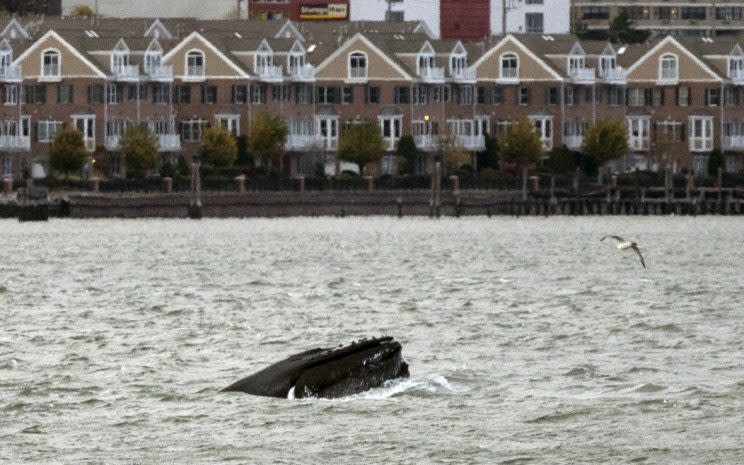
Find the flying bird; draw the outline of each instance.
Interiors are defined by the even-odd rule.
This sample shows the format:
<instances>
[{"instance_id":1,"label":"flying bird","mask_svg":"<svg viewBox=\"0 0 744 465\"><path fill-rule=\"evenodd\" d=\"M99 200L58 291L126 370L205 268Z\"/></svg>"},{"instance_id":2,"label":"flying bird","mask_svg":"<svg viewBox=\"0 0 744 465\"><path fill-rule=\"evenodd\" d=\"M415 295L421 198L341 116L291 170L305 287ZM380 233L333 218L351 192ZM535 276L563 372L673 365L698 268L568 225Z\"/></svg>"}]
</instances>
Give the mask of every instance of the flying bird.
<instances>
[{"instance_id":1,"label":"flying bird","mask_svg":"<svg viewBox=\"0 0 744 465\"><path fill-rule=\"evenodd\" d=\"M632 249L638 256L643 267L646 268L645 262L636 242L628 241L623 238L619 236L613 235L608 235L601 238L600 242L609 237L616 240L618 243L616 247L620 250Z\"/></svg>"}]
</instances>

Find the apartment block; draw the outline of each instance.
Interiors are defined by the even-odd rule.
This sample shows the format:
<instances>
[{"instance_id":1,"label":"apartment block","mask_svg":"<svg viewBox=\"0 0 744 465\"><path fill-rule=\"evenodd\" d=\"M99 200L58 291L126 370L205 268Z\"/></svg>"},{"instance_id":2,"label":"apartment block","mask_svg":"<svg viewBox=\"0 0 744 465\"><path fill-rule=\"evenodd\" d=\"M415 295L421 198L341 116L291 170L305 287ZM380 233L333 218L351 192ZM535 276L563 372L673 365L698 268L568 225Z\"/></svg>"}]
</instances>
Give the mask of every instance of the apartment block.
<instances>
[{"instance_id":1,"label":"apartment block","mask_svg":"<svg viewBox=\"0 0 744 465\"><path fill-rule=\"evenodd\" d=\"M624 12L633 23L633 28L650 31L658 35L695 36L710 36L734 34L744 30L744 3L740 0L677 0L658 2L652 2L632 0L573 0L572 11L573 21L581 23L589 30L607 30L612 19Z\"/></svg>"},{"instance_id":2,"label":"apartment block","mask_svg":"<svg viewBox=\"0 0 744 465\"><path fill-rule=\"evenodd\" d=\"M0 158L3 175L19 178L22 168L33 162L45 163L54 135L65 125L79 128L96 167L109 177L126 175L117 142L128 126L144 123L158 140L161 160L191 159L198 151L203 128L219 124L237 136L250 134L251 122L261 111L282 117L289 129L284 166L292 174L313 174L318 163L336 159L342 132L360 120L376 120L389 153L376 168L381 173L396 172L395 148L403 135L412 135L420 151L416 172L428 173L443 136L452 136L473 155L485 148L485 135L503 136L513 122L526 118L533 123L547 151L563 146L580 151L586 130L604 118L619 120L627 127L629 150L616 169L655 169L665 163L703 173L712 149L725 151L727 172L744 169L744 105L744 53L737 37L701 38L658 37L644 44L624 45L579 40L572 35L506 34L475 42L433 38L426 26L416 22L296 22L229 20L45 18L27 22L15 18L0 26Z\"/></svg>"}]
</instances>

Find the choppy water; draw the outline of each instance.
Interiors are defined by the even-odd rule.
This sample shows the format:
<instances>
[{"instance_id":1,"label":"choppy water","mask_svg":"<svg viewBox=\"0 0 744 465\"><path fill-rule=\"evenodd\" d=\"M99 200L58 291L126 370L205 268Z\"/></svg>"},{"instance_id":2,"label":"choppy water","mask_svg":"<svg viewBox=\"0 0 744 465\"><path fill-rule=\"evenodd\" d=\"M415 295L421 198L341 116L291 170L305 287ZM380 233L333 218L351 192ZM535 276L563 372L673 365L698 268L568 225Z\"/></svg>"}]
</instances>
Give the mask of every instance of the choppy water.
<instances>
[{"instance_id":1,"label":"choppy water","mask_svg":"<svg viewBox=\"0 0 744 465\"><path fill-rule=\"evenodd\" d=\"M188 221L55 220L42 224L0 220L3 253L0 265L0 463L504 463L575 464L579 463L740 464L744 459L744 246L744 221L732 218L508 218L444 220L376 218ZM386 333L402 341L412 378L342 400L282 400L216 392L234 381L292 353ZM645 271L631 252L620 252L598 239L613 232L639 241L649 267Z\"/></svg>"}]
</instances>

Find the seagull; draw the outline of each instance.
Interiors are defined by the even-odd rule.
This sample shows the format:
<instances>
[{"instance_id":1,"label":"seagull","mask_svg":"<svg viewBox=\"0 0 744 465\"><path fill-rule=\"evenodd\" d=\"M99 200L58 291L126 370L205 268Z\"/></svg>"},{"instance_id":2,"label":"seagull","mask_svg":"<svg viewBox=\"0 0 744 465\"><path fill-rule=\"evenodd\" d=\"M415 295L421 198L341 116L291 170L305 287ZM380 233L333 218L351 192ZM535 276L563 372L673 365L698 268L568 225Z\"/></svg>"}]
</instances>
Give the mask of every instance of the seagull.
<instances>
[{"instance_id":1,"label":"seagull","mask_svg":"<svg viewBox=\"0 0 744 465\"><path fill-rule=\"evenodd\" d=\"M645 262L636 242L628 241L623 238L619 236L613 235L608 235L601 238L600 242L609 237L616 240L618 243L616 247L620 250L631 249L637 254L643 267L646 268Z\"/></svg>"}]
</instances>

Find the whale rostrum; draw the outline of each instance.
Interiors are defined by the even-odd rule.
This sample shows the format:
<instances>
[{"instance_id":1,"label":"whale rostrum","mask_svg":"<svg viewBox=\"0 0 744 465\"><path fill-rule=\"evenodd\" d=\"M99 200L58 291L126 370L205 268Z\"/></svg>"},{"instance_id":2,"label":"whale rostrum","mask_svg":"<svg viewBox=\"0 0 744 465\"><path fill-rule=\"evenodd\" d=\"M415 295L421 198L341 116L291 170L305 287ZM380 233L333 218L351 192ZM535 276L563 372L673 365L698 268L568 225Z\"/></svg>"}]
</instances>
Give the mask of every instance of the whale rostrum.
<instances>
[{"instance_id":1,"label":"whale rostrum","mask_svg":"<svg viewBox=\"0 0 744 465\"><path fill-rule=\"evenodd\" d=\"M224 388L221 392L237 391L255 395L286 398L293 387L295 398L313 397L338 398L358 393L380 386L387 380L409 376L408 364L403 357L401 344L389 336L358 341L346 346L334 348L319 348L306 351L289 357L265 368Z\"/></svg>"}]
</instances>

